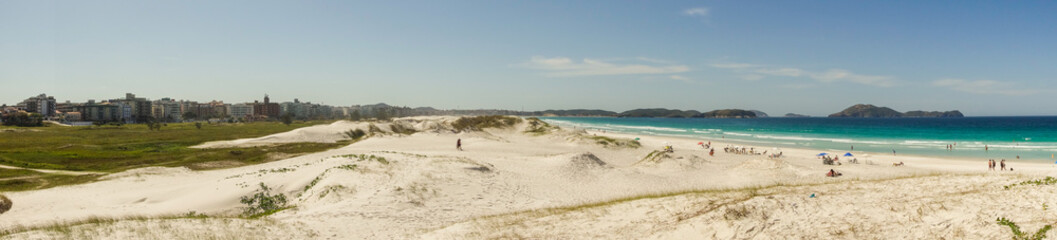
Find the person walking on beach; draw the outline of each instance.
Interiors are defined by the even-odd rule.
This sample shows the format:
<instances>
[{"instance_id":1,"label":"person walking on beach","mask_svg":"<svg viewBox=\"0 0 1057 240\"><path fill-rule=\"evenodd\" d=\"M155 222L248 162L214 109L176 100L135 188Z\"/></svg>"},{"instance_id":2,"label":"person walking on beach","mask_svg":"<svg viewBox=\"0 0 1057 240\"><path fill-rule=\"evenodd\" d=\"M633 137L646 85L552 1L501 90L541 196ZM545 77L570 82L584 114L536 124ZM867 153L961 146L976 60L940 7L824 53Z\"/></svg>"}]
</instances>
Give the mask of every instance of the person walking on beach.
<instances>
[{"instance_id":1,"label":"person walking on beach","mask_svg":"<svg viewBox=\"0 0 1057 240\"><path fill-rule=\"evenodd\" d=\"M1006 162L1005 164L1006 160L1004 159L1002 159L1000 165L1002 171L1005 171L1006 169Z\"/></svg>"},{"instance_id":2,"label":"person walking on beach","mask_svg":"<svg viewBox=\"0 0 1057 240\"><path fill-rule=\"evenodd\" d=\"M995 165L996 165L994 160L993 159L989 159L988 162L989 171L994 171L995 167Z\"/></svg>"},{"instance_id":3,"label":"person walking on beach","mask_svg":"<svg viewBox=\"0 0 1057 240\"><path fill-rule=\"evenodd\" d=\"M462 151L463 149L461 147L462 143L461 145L461 139L460 137L457 141L457 150Z\"/></svg>"},{"instance_id":4,"label":"person walking on beach","mask_svg":"<svg viewBox=\"0 0 1057 240\"><path fill-rule=\"evenodd\" d=\"M896 150L893 149L892 151L894 156L896 155Z\"/></svg>"}]
</instances>

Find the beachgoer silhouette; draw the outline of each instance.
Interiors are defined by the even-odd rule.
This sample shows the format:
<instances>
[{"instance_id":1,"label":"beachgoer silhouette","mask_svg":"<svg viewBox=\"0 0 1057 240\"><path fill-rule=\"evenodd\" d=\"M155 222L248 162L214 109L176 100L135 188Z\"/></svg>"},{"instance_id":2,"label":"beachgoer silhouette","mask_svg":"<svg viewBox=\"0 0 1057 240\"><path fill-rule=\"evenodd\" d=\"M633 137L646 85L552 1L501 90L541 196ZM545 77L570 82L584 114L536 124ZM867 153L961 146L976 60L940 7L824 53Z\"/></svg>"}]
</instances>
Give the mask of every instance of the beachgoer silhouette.
<instances>
[{"instance_id":1,"label":"beachgoer silhouette","mask_svg":"<svg viewBox=\"0 0 1057 240\"><path fill-rule=\"evenodd\" d=\"M457 140L457 150L462 151L463 149L461 147L462 143L461 145L461 138Z\"/></svg>"},{"instance_id":2,"label":"beachgoer silhouette","mask_svg":"<svg viewBox=\"0 0 1057 240\"><path fill-rule=\"evenodd\" d=\"M1002 158L1000 165L1002 171L1005 171L1006 169L1006 165L1005 161L1007 160L1003 159Z\"/></svg>"}]
</instances>

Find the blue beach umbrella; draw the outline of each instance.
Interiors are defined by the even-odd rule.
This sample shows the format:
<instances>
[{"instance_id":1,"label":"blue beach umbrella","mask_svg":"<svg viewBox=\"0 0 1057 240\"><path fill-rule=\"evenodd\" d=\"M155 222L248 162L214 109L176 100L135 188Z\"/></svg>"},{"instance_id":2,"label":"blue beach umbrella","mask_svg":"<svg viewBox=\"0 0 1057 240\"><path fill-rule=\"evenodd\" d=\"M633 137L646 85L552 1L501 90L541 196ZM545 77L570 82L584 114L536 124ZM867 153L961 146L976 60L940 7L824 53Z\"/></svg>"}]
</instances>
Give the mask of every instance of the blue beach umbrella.
<instances>
[{"instance_id":1,"label":"blue beach umbrella","mask_svg":"<svg viewBox=\"0 0 1057 240\"><path fill-rule=\"evenodd\" d=\"M853 153L852 155L850 152L847 153L842 156L849 157L853 157Z\"/></svg>"},{"instance_id":2,"label":"blue beach umbrella","mask_svg":"<svg viewBox=\"0 0 1057 240\"><path fill-rule=\"evenodd\" d=\"M828 155L828 153L820 153L816 156L823 156Z\"/></svg>"}]
</instances>

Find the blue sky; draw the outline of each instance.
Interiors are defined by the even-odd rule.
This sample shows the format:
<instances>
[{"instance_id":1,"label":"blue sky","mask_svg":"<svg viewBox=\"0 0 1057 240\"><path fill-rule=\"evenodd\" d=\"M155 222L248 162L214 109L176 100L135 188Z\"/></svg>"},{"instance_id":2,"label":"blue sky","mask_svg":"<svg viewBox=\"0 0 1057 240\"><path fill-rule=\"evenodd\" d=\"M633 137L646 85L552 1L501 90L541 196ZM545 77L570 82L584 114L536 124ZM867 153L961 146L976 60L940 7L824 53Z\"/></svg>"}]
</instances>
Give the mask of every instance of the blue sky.
<instances>
[{"instance_id":1,"label":"blue sky","mask_svg":"<svg viewBox=\"0 0 1057 240\"><path fill-rule=\"evenodd\" d=\"M1057 3L1042 1L529 1L370 1L1 1L0 10L0 103L12 104L39 93L54 95L61 101L118 98L129 92L153 99L165 97L203 101L247 102L267 94L280 101L300 100L335 105L378 103L445 108L493 108L535 110L585 108L619 111L651 107L708 110L726 108L758 109L775 116L791 112L823 116L857 103L869 103L901 110L960 110L969 115L1057 115Z\"/></svg>"}]
</instances>

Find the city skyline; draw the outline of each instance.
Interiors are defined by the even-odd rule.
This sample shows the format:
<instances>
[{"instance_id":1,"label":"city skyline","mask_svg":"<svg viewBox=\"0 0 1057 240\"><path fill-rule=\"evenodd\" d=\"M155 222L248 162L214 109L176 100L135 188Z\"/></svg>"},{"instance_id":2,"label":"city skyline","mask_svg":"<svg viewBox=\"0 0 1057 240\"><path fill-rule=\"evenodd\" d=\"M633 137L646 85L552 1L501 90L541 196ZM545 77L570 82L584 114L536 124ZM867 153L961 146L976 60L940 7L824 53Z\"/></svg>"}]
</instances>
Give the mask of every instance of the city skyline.
<instances>
[{"instance_id":1,"label":"city skyline","mask_svg":"<svg viewBox=\"0 0 1057 240\"><path fill-rule=\"evenodd\" d=\"M261 98L265 93L284 102L295 98L335 106L385 103L389 105L446 109L500 109L534 111L553 109L600 109L618 112L638 108L705 110L732 108L761 110L771 115L793 113L823 116L861 102L901 110L960 111L969 116L1057 115L1057 106L1052 105L1057 59L1057 31L1056 3L1046 2L958 3L898 1L884 2L734 2L712 1L625 2L405 2L399 3L347 2L156 2L129 4L120 2L10 1L0 3L0 31L7 36L0 43L0 103L11 105L42 92L64 101L104 100L130 92L142 96L236 103Z\"/></svg>"}]
</instances>

